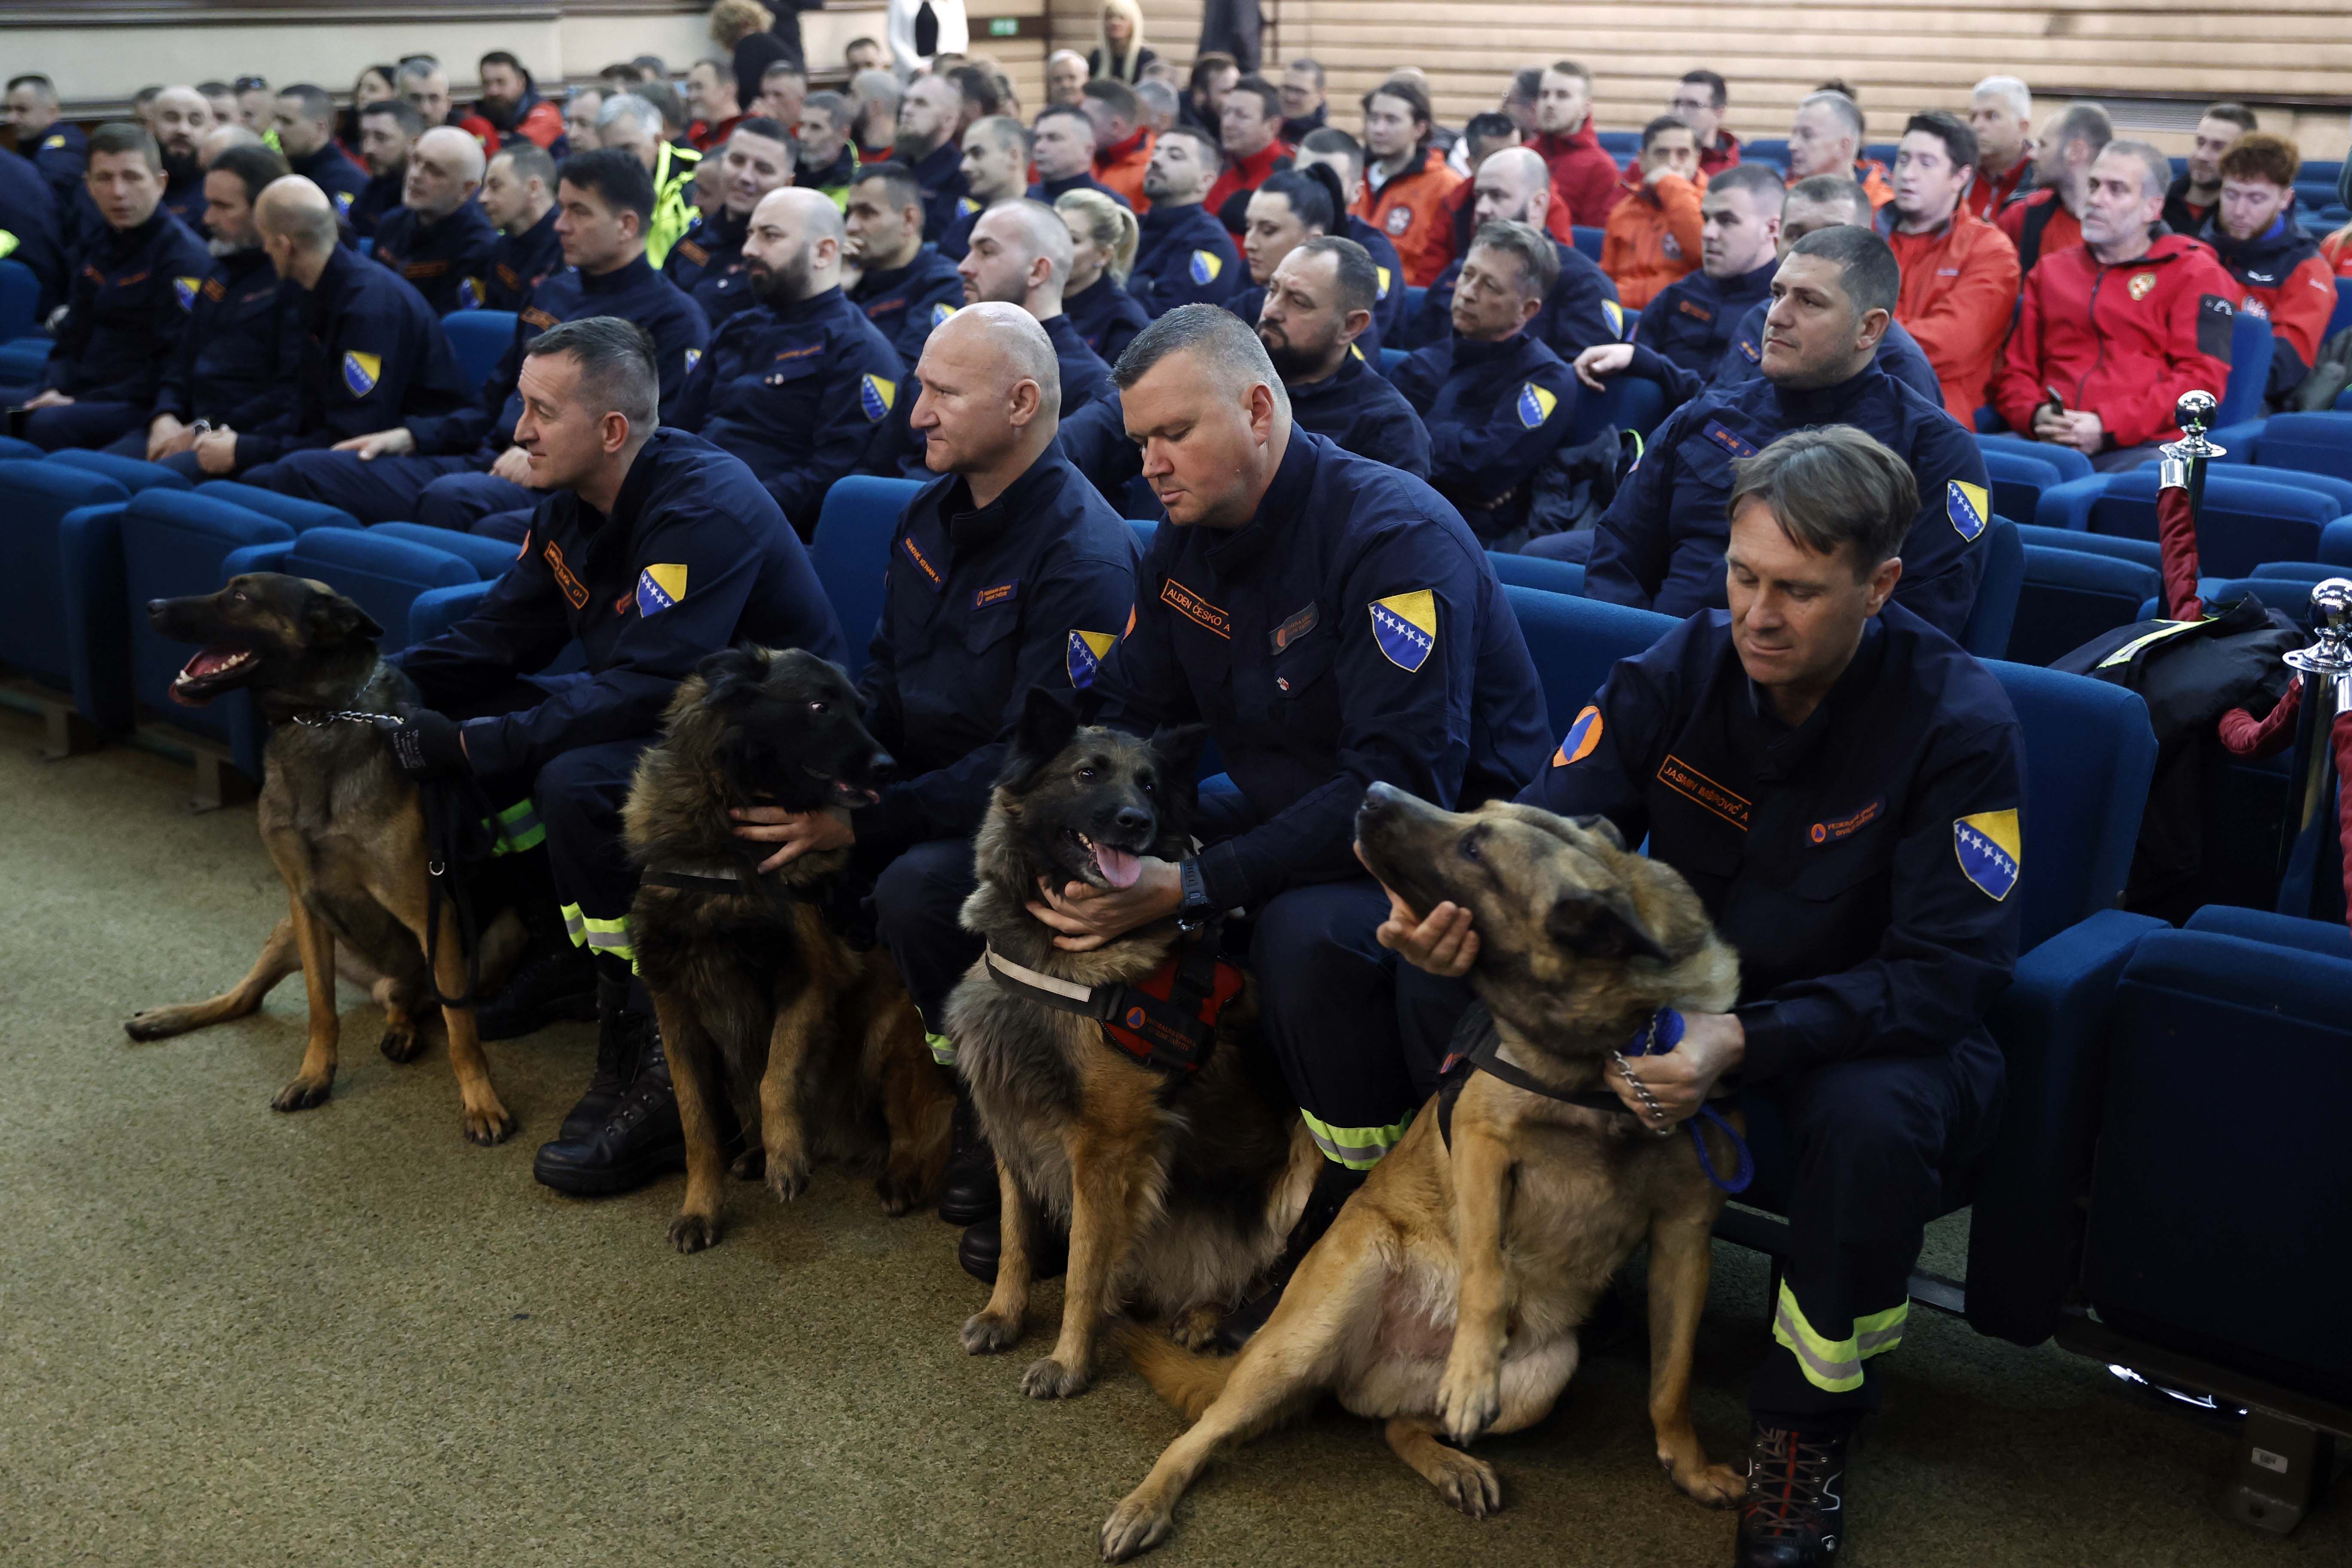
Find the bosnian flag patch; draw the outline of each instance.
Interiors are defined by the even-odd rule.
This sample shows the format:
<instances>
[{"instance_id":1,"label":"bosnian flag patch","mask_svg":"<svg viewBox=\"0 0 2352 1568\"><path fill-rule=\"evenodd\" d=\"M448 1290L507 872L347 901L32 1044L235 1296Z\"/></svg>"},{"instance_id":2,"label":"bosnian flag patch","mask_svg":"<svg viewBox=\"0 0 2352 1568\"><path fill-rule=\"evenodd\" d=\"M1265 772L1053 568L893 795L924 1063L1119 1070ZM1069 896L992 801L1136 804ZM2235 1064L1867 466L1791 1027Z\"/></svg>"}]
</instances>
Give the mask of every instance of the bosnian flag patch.
<instances>
[{"instance_id":1,"label":"bosnian flag patch","mask_svg":"<svg viewBox=\"0 0 2352 1568\"><path fill-rule=\"evenodd\" d=\"M1525 427L1531 429L1538 428L1549 418L1556 407L1558 400L1556 395L1532 383L1526 383L1523 386L1516 405L1517 416Z\"/></svg>"},{"instance_id":2,"label":"bosnian flag patch","mask_svg":"<svg viewBox=\"0 0 2352 1568\"><path fill-rule=\"evenodd\" d=\"M1977 814L1956 819L1954 826L1956 854L1964 876L1998 902L2004 900L2014 887L2021 867L2021 842L2018 811L2011 809Z\"/></svg>"},{"instance_id":3,"label":"bosnian flag patch","mask_svg":"<svg viewBox=\"0 0 2352 1568\"><path fill-rule=\"evenodd\" d=\"M191 311L203 285L203 279L195 277L176 277L173 281L175 298L183 311Z\"/></svg>"},{"instance_id":4,"label":"bosnian flag patch","mask_svg":"<svg viewBox=\"0 0 2352 1568\"><path fill-rule=\"evenodd\" d=\"M1369 605L1375 638L1382 654L1400 668L1411 672L1420 669L1433 648L1437 631L1437 609L1433 591L1424 589L1376 600Z\"/></svg>"},{"instance_id":5,"label":"bosnian flag patch","mask_svg":"<svg viewBox=\"0 0 2352 1568\"><path fill-rule=\"evenodd\" d=\"M1952 479L1947 483L1947 517L1964 539L1973 542L1984 531L1990 517L1989 492L1984 488Z\"/></svg>"},{"instance_id":6,"label":"bosnian flag patch","mask_svg":"<svg viewBox=\"0 0 2352 1568\"><path fill-rule=\"evenodd\" d=\"M650 616L675 605L687 593L688 568L684 563L660 563L649 565L642 570L636 584L635 596L640 616Z\"/></svg>"},{"instance_id":7,"label":"bosnian flag patch","mask_svg":"<svg viewBox=\"0 0 2352 1568\"><path fill-rule=\"evenodd\" d=\"M1069 635L1066 658L1066 667L1073 687L1079 689L1088 688L1117 639L1115 634L1073 629Z\"/></svg>"},{"instance_id":8,"label":"bosnian flag patch","mask_svg":"<svg viewBox=\"0 0 2352 1568\"><path fill-rule=\"evenodd\" d=\"M347 387L354 396L365 396L377 385L381 372L381 356L352 351L346 353L342 360L342 377Z\"/></svg>"},{"instance_id":9,"label":"bosnian flag patch","mask_svg":"<svg viewBox=\"0 0 2352 1568\"><path fill-rule=\"evenodd\" d=\"M1216 280L1222 271L1222 258L1213 253L1203 249L1197 249L1192 253L1189 267L1189 275L1194 284L1204 286Z\"/></svg>"},{"instance_id":10,"label":"bosnian flag patch","mask_svg":"<svg viewBox=\"0 0 2352 1568\"><path fill-rule=\"evenodd\" d=\"M894 382L872 374L866 374L862 378L860 387L861 408L870 422L878 422L890 413L895 400L896 385Z\"/></svg>"}]
</instances>

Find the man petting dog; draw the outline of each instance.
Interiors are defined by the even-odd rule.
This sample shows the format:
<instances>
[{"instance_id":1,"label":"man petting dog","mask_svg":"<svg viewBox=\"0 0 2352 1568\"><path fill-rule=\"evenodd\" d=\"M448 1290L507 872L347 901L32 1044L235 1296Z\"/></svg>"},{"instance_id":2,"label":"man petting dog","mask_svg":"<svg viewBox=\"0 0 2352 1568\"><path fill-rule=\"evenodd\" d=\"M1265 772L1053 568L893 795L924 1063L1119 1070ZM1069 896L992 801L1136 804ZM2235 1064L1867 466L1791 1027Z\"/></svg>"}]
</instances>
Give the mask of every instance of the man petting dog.
<instances>
[{"instance_id":1,"label":"man petting dog","mask_svg":"<svg viewBox=\"0 0 2352 1568\"><path fill-rule=\"evenodd\" d=\"M931 332L923 349L910 426L936 479L908 504L889 552L883 610L860 680L867 726L900 770L877 804L856 813L743 808L739 837L780 847L761 869L774 869L803 854L856 846L856 862L873 877L879 929L924 1019L935 1059L951 1068L955 1055L942 1025L947 999L983 945L958 919L975 885L972 844L1030 689L1052 683L1085 689L1128 620L1135 595L1135 533L1056 447L1061 384L1055 346L1044 327L1021 306L982 302L961 310ZM969 1226L997 1213L998 1175L959 1086L956 1157L942 1185L941 1217ZM966 1240L964 1264L983 1279L994 1279L994 1227Z\"/></svg>"},{"instance_id":2,"label":"man petting dog","mask_svg":"<svg viewBox=\"0 0 2352 1568\"><path fill-rule=\"evenodd\" d=\"M1918 509L1914 477L1900 457L1850 426L1787 434L1737 467L1729 499L1728 611L1701 611L1643 654L1620 663L1520 801L1570 817L1600 816L1686 877L1741 962L1742 998L1732 1013L1688 1015L1679 1047L1639 1060L1639 1087L1610 1075L1628 1110L1661 1132L1692 1115L1726 1074L1739 1074L1750 1136L1785 1147L1790 1189L1763 1195L1789 1215L1792 1244L1775 1308L1774 1348L1751 1386L1752 1440L1735 1560L1740 1568L1828 1564L1838 1555L1850 1435L1881 1397L1874 1359L1900 1342L1925 1223L1948 1209L1986 1152L2003 1064L1983 1020L2009 982L2018 949L2022 737L2001 686L1974 658L1890 597L1905 571L1898 550ZM1396 900L1379 940L1433 975L1465 974L1479 951L1467 910L1444 902L1422 917ZM1410 1031L1432 1068L1461 1006L1439 1006L1422 980L1406 984Z\"/></svg>"},{"instance_id":3,"label":"man petting dog","mask_svg":"<svg viewBox=\"0 0 2352 1568\"><path fill-rule=\"evenodd\" d=\"M1383 781L1451 810L1508 795L1541 766L1544 715L1537 671L1485 554L1455 510L1425 483L1293 426L1289 396L1253 325L1216 307L1188 304L1161 316L1128 347L1116 372L1128 434L1144 447L1142 472L1168 514L1139 573L1134 620L1097 679L1106 722L1148 731L1158 724L1206 723L1235 787L1204 795L1194 832L1209 847L1181 863L1142 857L1126 888L1045 889L1033 910L1069 948L1089 949L1171 913L1194 922L1238 909L1255 919L1249 944L1267 1037L1327 1163L1275 1277L1284 1280L1366 1173L1401 1137L1418 1100L1400 1040L1393 965L1372 937L1388 906L1351 857L1354 815L1368 784ZM1229 1319L1229 1331L1245 1332L1271 1312L1280 1284Z\"/></svg>"},{"instance_id":4,"label":"man petting dog","mask_svg":"<svg viewBox=\"0 0 2352 1568\"><path fill-rule=\"evenodd\" d=\"M655 342L643 328L614 317L591 317L549 328L523 347L514 442L529 456L530 488L543 492L518 559L467 620L396 657L428 708L409 714L393 743L404 769L417 779L470 774L495 805L509 847L527 850L543 840L547 855L505 855L512 901L531 927L532 949L499 999L478 1013L487 1038L526 1034L592 1000L600 1026L596 1068L586 1093L533 1163L538 1181L573 1196L623 1192L684 1165L683 1131L650 999L634 976L626 918L637 880L622 845L619 815L639 755L652 742L677 685L709 655L743 640L841 658L844 642L830 602L781 509L741 462L691 434L656 427L659 386ZM540 674L576 640L585 653L585 671L554 678Z\"/></svg>"}]
</instances>

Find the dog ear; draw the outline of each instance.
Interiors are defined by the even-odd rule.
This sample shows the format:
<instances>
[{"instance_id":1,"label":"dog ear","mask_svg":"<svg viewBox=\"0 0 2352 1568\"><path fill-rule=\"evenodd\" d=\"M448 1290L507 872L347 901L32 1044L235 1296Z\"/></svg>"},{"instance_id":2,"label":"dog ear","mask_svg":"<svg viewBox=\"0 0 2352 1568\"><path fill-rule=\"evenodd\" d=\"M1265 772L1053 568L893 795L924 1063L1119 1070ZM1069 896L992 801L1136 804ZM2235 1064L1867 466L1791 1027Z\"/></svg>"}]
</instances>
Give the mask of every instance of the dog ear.
<instances>
[{"instance_id":1,"label":"dog ear","mask_svg":"<svg viewBox=\"0 0 2352 1568\"><path fill-rule=\"evenodd\" d=\"M1157 728L1149 742L1171 787L1181 785L1188 794L1194 782L1209 736L1208 726L1197 723Z\"/></svg>"},{"instance_id":2,"label":"dog ear","mask_svg":"<svg viewBox=\"0 0 2352 1568\"><path fill-rule=\"evenodd\" d=\"M1564 894L1556 900L1546 919L1546 932L1559 948L1582 955L1611 959L1648 958L1665 963L1672 956L1648 930L1633 901L1621 888L1580 894Z\"/></svg>"},{"instance_id":3,"label":"dog ear","mask_svg":"<svg viewBox=\"0 0 2352 1568\"><path fill-rule=\"evenodd\" d=\"M1622 835L1613 821L1604 816L1588 815L1570 819L1578 828L1605 838L1617 849L1622 850L1626 847Z\"/></svg>"},{"instance_id":4,"label":"dog ear","mask_svg":"<svg viewBox=\"0 0 2352 1568\"><path fill-rule=\"evenodd\" d=\"M701 660L696 668L706 683L705 705L716 709L725 709L749 700L768 673L768 662L764 652L752 644L745 643L710 654Z\"/></svg>"},{"instance_id":5,"label":"dog ear","mask_svg":"<svg viewBox=\"0 0 2352 1568\"><path fill-rule=\"evenodd\" d=\"M1034 782L1038 773L1068 746L1081 722L1071 696L1045 683L1030 688L997 784L1016 794L1025 792Z\"/></svg>"},{"instance_id":6,"label":"dog ear","mask_svg":"<svg viewBox=\"0 0 2352 1568\"><path fill-rule=\"evenodd\" d=\"M305 607L306 631L315 646L331 646L361 637L374 639L382 637L383 629L354 601L339 594L312 593Z\"/></svg>"}]
</instances>

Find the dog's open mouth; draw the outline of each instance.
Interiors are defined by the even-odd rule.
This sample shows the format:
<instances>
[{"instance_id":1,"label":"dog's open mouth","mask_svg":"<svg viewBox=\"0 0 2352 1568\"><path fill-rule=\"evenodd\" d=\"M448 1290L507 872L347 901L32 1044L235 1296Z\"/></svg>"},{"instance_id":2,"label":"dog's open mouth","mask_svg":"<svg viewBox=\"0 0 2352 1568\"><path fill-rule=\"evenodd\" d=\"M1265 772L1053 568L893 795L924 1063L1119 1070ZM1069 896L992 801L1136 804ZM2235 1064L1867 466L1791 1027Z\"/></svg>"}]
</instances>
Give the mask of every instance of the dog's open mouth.
<instances>
[{"instance_id":1,"label":"dog's open mouth","mask_svg":"<svg viewBox=\"0 0 2352 1568\"><path fill-rule=\"evenodd\" d=\"M1140 865L1139 854L1098 842L1074 829L1069 829L1069 836L1092 859L1091 868L1105 885L1114 889L1124 889L1133 887L1140 877Z\"/></svg>"},{"instance_id":2,"label":"dog's open mouth","mask_svg":"<svg viewBox=\"0 0 2352 1568\"><path fill-rule=\"evenodd\" d=\"M254 649L217 646L204 648L187 661L173 682L169 694L174 702L192 707L205 705L219 689L230 684L257 662L259 656Z\"/></svg>"},{"instance_id":3,"label":"dog's open mouth","mask_svg":"<svg viewBox=\"0 0 2352 1568\"><path fill-rule=\"evenodd\" d=\"M827 776L804 765L804 773L827 784L829 795L828 804L853 810L861 807L878 804L880 797L878 791L853 784L844 779Z\"/></svg>"}]
</instances>

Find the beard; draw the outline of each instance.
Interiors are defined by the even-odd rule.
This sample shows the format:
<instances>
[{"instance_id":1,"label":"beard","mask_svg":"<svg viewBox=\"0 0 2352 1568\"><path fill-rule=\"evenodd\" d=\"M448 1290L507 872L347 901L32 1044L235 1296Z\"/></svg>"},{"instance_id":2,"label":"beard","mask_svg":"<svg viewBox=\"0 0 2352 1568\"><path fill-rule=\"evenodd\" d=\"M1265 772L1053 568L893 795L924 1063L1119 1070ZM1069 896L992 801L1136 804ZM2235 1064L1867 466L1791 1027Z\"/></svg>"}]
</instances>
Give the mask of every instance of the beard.
<instances>
[{"instance_id":1,"label":"beard","mask_svg":"<svg viewBox=\"0 0 2352 1568\"><path fill-rule=\"evenodd\" d=\"M896 138L893 144L893 157L910 165L919 163L937 150L940 144L901 132Z\"/></svg>"},{"instance_id":2,"label":"beard","mask_svg":"<svg viewBox=\"0 0 2352 1568\"><path fill-rule=\"evenodd\" d=\"M1258 335L1279 378L1287 384L1319 370L1328 347L1321 353L1312 353L1294 343L1278 329L1270 329L1262 325L1257 329Z\"/></svg>"},{"instance_id":3,"label":"beard","mask_svg":"<svg viewBox=\"0 0 2352 1568\"><path fill-rule=\"evenodd\" d=\"M206 245L211 255L219 259L224 259L257 250L259 247L257 240L250 242L236 242L215 237L207 238Z\"/></svg>"},{"instance_id":4,"label":"beard","mask_svg":"<svg viewBox=\"0 0 2352 1568\"><path fill-rule=\"evenodd\" d=\"M180 151L167 147L161 151L167 187L176 186L201 177L201 167L197 153L194 150Z\"/></svg>"},{"instance_id":5,"label":"beard","mask_svg":"<svg viewBox=\"0 0 2352 1568\"><path fill-rule=\"evenodd\" d=\"M751 263L748 269L751 290L761 305L772 308L793 304L808 296L813 262L807 250L803 250L780 269L759 262Z\"/></svg>"}]
</instances>

